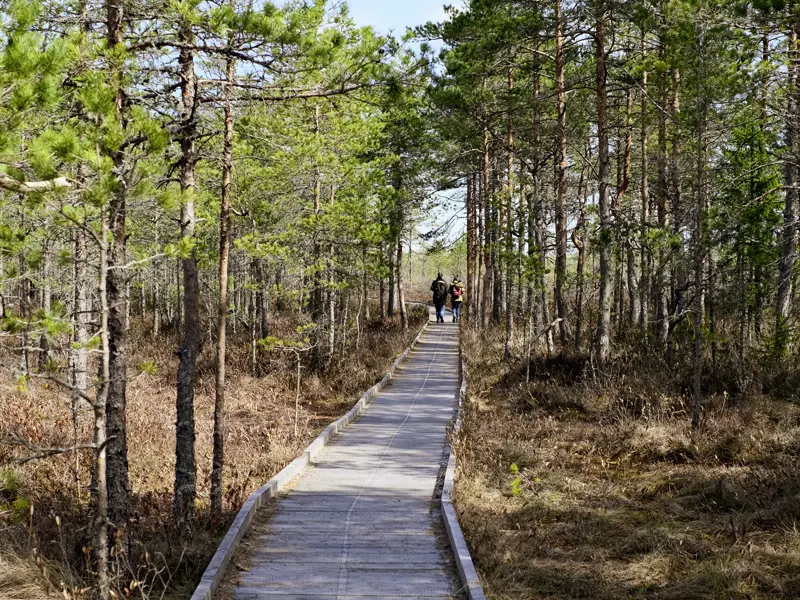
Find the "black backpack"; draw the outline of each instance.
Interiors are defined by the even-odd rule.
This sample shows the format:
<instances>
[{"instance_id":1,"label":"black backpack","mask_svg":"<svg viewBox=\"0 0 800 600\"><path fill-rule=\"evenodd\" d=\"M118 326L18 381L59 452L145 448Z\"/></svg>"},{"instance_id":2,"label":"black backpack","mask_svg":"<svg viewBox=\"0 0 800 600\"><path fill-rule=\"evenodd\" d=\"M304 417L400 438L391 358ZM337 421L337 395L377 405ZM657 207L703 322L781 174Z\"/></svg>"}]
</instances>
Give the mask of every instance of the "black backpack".
<instances>
[{"instance_id":1,"label":"black backpack","mask_svg":"<svg viewBox=\"0 0 800 600\"><path fill-rule=\"evenodd\" d=\"M438 279L435 283L434 295L433 296L435 302L445 302L447 295L447 287L444 281Z\"/></svg>"}]
</instances>

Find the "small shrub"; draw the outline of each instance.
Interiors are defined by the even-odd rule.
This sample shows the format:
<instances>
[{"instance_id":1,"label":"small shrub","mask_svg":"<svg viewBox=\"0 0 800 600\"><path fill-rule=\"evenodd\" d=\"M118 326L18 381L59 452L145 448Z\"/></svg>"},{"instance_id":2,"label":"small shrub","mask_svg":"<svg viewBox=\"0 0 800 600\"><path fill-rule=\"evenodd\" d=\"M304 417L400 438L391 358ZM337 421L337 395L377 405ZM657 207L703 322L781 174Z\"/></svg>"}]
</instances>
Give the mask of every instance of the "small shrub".
<instances>
[{"instance_id":1,"label":"small shrub","mask_svg":"<svg viewBox=\"0 0 800 600\"><path fill-rule=\"evenodd\" d=\"M511 483L511 491L512 497L519 497L523 494L522 484L522 480L519 474L520 472L518 467L516 464L512 464L510 468L511 474L516 476Z\"/></svg>"},{"instance_id":2,"label":"small shrub","mask_svg":"<svg viewBox=\"0 0 800 600\"><path fill-rule=\"evenodd\" d=\"M20 488L22 483L21 478L17 472L11 469L0 469L0 495L5 493L10 494L16 494Z\"/></svg>"}]
</instances>

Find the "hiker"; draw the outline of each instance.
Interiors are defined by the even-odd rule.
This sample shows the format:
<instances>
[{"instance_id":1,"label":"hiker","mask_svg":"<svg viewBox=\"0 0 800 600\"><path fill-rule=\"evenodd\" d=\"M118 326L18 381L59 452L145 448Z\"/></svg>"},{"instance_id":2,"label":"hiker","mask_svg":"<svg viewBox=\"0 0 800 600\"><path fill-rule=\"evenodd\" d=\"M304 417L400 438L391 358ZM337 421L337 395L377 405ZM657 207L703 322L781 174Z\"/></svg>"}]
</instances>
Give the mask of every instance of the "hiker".
<instances>
[{"instance_id":1,"label":"hiker","mask_svg":"<svg viewBox=\"0 0 800 600\"><path fill-rule=\"evenodd\" d=\"M463 297L464 293L464 286L457 276L455 277L449 289L449 294L451 298L451 306L453 314L453 323L459 323L461 316L461 311L464 299Z\"/></svg>"},{"instance_id":2,"label":"hiker","mask_svg":"<svg viewBox=\"0 0 800 600\"><path fill-rule=\"evenodd\" d=\"M446 283L443 278L441 273L439 272L436 279L432 283L430 288L433 293L433 303L436 309L437 323L444 323L444 310L447 298L448 289Z\"/></svg>"}]
</instances>

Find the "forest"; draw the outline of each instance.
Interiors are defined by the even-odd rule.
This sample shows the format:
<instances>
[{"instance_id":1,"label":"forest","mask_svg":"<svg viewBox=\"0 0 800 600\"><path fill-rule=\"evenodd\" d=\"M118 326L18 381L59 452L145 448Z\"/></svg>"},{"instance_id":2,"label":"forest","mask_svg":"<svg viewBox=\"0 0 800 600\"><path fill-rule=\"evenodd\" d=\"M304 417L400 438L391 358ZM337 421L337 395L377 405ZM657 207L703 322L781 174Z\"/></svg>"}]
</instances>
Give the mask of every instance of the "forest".
<instances>
[{"instance_id":1,"label":"forest","mask_svg":"<svg viewBox=\"0 0 800 600\"><path fill-rule=\"evenodd\" d=\"M488 598L795 598L800 596L800 436L797 255L800 148L800 7L783 0L472 0L444 8L446 17L391 36L357 25L344 1L250 2L239 0L0 0L0 594L0 598L188 598L243 501L375 383L428 319L429 283L438 271L466 282L465 315L459 327L468 393L455 446L461 458L454 500Z\"/></svg>"}]
</instances>

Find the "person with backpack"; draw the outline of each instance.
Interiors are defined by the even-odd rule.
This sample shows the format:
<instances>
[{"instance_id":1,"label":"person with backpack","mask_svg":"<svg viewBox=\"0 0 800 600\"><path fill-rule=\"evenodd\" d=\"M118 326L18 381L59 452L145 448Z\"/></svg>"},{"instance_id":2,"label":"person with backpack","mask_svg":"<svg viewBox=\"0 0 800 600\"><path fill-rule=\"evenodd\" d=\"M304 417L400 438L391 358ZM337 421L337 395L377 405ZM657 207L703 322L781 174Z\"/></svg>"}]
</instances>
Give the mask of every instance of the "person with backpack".
<instances>
[{"instance_id":1,"label":"person with backpack","mask_svg":"<svg viewBox=\"0 0 800 600\"><path fill-rule=\"evenodd\" d=\"M432 283L431 288L430 288L433 294L433 303L436 309L437 323L444 323L444 310L446 303L448 290L447 285L443 278L441 273L438 273L437 278Z\"/></svg>"},{"instance_id":2,"label":"person with backpack","mask_svg":"<svg viewBox=\"0 0 800 600\"><path fill-rule=\"evenodd\" d=\"M464 286L457 276L455 277L449 289L449 294L451 298L451 306L453 314L453 323L459 323L461 316L461 311L464 299Z\"/></svg>"}]
</instances>

